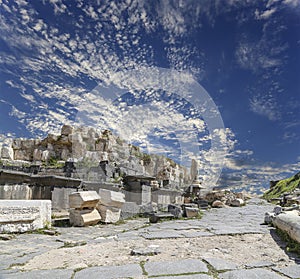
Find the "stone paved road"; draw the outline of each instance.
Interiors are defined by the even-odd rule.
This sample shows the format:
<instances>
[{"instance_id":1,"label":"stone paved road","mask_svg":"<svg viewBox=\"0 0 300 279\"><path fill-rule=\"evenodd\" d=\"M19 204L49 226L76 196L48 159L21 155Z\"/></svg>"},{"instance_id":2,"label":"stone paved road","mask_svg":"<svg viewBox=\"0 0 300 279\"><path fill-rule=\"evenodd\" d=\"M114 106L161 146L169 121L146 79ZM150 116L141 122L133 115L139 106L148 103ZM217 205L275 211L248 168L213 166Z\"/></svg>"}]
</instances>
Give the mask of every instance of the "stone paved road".
<instances>
[{"instance_id":1,"label":"stone paved road","mask_svg":"<svg viewBox=\"0 0 300 279\"><path fill-rule=\"evenodd\" d=\"M68 279L99 278L161 278L236 279L268 278L272 279L287 278L300 279L300 269L299 260L295 256L285 253L282 245L274 233L273 229L262 224L265 212L271 211L273 207L258 199L253 199L248 202L247 206L236 208L213 209L205 212L202 219L177 220L154 224L147 223L145 219L130 220L120 225L100 225L83 228L57 228L60 234L56 236L37 234L26 234L18 235L13 239L6 241L0 240L0 278L52 278ZM144 249L149 254L141 255L130 255L133 248L142 253Z\"/></svg>"}]
</instances>

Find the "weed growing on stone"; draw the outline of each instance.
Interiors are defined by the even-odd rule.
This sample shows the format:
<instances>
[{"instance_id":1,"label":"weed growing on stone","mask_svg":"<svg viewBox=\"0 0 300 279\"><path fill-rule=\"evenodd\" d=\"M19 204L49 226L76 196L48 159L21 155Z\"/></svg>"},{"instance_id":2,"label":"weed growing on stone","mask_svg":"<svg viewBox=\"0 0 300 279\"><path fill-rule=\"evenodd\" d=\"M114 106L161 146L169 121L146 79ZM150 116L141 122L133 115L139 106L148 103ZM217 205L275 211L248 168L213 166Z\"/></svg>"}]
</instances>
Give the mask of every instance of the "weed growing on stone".
<instances>
[{"instance_id":1,"label":"weed growing on stone","mask_svg":"<svg viewBox=\"0 0 300 279\"><path fill-rule=\"evenodd\" d=\"M291 238L287 233L277 228L276 227L276 232L279 237L287 244L286 250L288 251L286 252L292 252L297 254L300 255L300 243L292 239Z\"/></svg>"},{"instance_id":2,"label":"weed growing on stone","mask_svg":"<svg viewBox=\"0 0 300 279\"><path fill-rule=\"evenodd\" d=\"M80 242L64 242L64 245L61 247L59 248L70 248L78 246L83 246L87 244L87 243L86 241L82 241Z\"/></svg>"},{"instance_id":3,"label":"weed growing on stone","mask_svg":"<svg viewBox=\"0 0 300 279\"><path fill-rule=\"evenodd\" d=\"M146 270L145 269L145 265L146 261L141 261L140 264L141 270L142 268L143 275L147 276L148 274Z\"/></svg>"}]
</instances>

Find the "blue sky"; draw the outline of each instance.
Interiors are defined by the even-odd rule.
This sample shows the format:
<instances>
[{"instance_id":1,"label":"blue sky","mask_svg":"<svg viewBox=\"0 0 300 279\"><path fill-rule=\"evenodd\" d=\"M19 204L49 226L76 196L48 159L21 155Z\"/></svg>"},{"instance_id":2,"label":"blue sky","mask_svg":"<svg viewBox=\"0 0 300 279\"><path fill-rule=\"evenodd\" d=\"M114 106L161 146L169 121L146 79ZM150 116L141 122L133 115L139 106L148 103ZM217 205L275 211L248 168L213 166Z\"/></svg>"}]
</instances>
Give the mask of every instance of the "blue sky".
<instances>
[{"instance_id":1,"label":"blue sky","mask_svg":"<svg viewBox=\"0 0 300 279\"><path fill-rule=\"evenodd\" d=\"M57 0L31 1L21 0L12 2L1 0L0 13L0 133L3 138L9 135L20 137L41 137L50 132L57 133L63 124L91 124L100 129L109 128L130 142L137 143L147 152L165 153L181 163L187 163L186 158L196 157L199 161L199 169L207 183L231 187L250 187L257 189L268 186L268 181L284 177L299 171L300 147L300 79L300 0L241 1L232 0L199 1L195 0L179 1L164 0L158 1L138 0L116 1L67 1ZM177 80L165 86L156 86L163 81L156 71L165 73ZM180 88L177 81L192 86L192 99L188 87ZM219 148L213 148L214 139ZM208 113L215 115L209 120Z\"/></svg>"}]
</instances>

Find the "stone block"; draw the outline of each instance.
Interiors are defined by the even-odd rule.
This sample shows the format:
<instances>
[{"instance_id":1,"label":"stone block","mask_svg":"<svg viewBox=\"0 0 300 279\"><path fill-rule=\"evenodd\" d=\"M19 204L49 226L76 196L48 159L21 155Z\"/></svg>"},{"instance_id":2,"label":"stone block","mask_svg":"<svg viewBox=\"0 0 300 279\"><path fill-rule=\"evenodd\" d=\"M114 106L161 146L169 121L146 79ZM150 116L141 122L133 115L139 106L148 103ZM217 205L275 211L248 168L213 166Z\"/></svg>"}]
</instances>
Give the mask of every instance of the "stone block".
<instances>
[{"instance_id":1,"label":"stone block","mask_svg":"<svg viewBox=\"0 0 300 279\"><path fill-rule=\"evenodd\" d=\"M69 195L75 192L76 190L73 188L58 187L54 187L52 193L52 209L55 210L67 210L70 208L69 203Z\"/></svg>"},{"instance_id":2,"label":"stone block","mask_svg":"<svg viewBox=\"0 0 300 279\"><path fill-rule=\"evenodd\" d=\"M140 207L134 202L126 202L122 205L121 212L121 219L125 219L138 215L140 212Z\"/></svg>"},{"instance_id":3,"label":"stone block","mask_svg":"<svg viewBox=\"0 0 300 279\"><path fill-rule=\"evenodd\" d=\"M172 204L171 204L169 205L168 206L168 212L169 212L174 215L175 218L181 218L183 216L183 212L180 206Z\"/></svg>"},{"instance_id":4,"label":"stone block","mask_svg":"<svg viewBox=\"0 0 300 279\"><path fill-rule=\"evenodd\" d=\"M235 207L239 207L243 205L244 205L244 200L242 199L237 199L239 198L232 200L230 203L230 205Z\"/></svg>"},{"instance_id":5,"label":"stone block","mask_svg":"<svg viewBox=\"0 0 300 279\"><path fill-rule=\"evenodd\" d=\"M291 238L299 243L300 243L300 218L298 209L293 211L287 211L273 217L272 222L274 226L288 233Z\"/></svg>"},{"instance_id":6,"label":"stone block","mask_svg":"<svg viewBox=\"0 0 300 279\"><path fill-rule=\"evenodd\" d=\"M83 191L81 192L75 192L69 195L69 207L72 208L76 208L80 209L85 208L94 208L96 207L98 203L100 198L96 191Z\"/></svg>"},{"instance_id":7,"label":"stone block","mask_svg":"<svg viewBox=\"0 0 300 279\"><path fill-rule=\"evenodd\" d=\"M46 227L51 225L51 200L0 200L0 233L6 233L23 232L30 231Z\"/></svg>"},{"instance_id":8,"label":"stone block","mask_svg":"<svg viewBox=\"0 0 300 279\"><path fill-rule=\"evenodd\" d=\"M71 135L73 131L73 127L69 125L63 125L61 129L61 135L66 135L67 137L70 133Z\"/></svg>"},{"instance_id":9,"label":"stone block","mask_svg":"<svg viewBox=\"0 0 300 279\"><path fill-rule=\"evenodd\" d=\"M184 202L184 197L178 196L176 197L175 198L175 204L183 204Z\"/></svg>"},{"instance_id":10,"label":"stone block","mask_svg":"<svg viewBox=\"0 0 300 279\"><path fill-rule=\"evenodd\" d=\"M41 161L42 159L42 155L43 151L39 149L35 149L33 153L33 160L36 161Z\"/></svg>"},{"instance_id":11,"label":"stone block","mask_svg":"<svg viewBox=\"0 0 300 279\"><path fill-rule=\"evenodd\" d=\"M199 209L197 208L185 207L185 211L186 217L190 218L195 217L197 217L199 213Z\"/></svg>"},{"instance_id":12,"label":"stone block","mask_svg":"<svg viewBox=\"0 0 300 279\"><path fill-rule=\"evenodd\" d=\"M103 205L111 207L120 208L121 208L123 204L125 201L125 196L123 193L119 192L111 191L104 189L99 189L100 200L100 204Z\"/></svg>"},{"instance_id":13,"label":"stone block","mask_svg":"<svg viewBox=\"0 0 300 279\"><path fill-rule=\"evenodd\" d=\"M13 160L14 158L14 152L13 148L12 148L8 146L2 146L1 153L1 158L6 159L8 159Z\"/></svg>"},{"instance_id":14,"label":"stone block","mask_svg":"<svg viewBox=\"0 0 300 279\"><path fill-rule=\"evenodd\" d=\"M70 220L70 224L73 226L78 226L80 227L92 225L96 225L101 219L101 217L97 209L81 209L83 210L77 209L70 209L69 216Z\"/></svg>"},{"instance_id":15,"label":"stone block","mask_svg":"<svg viewBox=\"0 0 300 279\"><path fill-rule=\"evenodd\" d=\"M160 276L168 274L172 274L172 275L188 273L194 273L198 272L199 273L208 272L208 268L207 267L201 260L193 259L185 259L181 260L164 262L147 262L144 266L145 269L148 274L148 276Z\"/></svg>"},{"instance_id":16,"label":"stone block","mask_svg":"<svg viewBox=\"0 0 300 279\"><path fill-rule=\"evenodd\" d=\"M213 202L212 205L213 208L223 208L227 206L222 202L223 201L218 200L217 200Z\"/></svg>"},{"instance_id":17,"label":"stone block","mask_svg":"<svg viewBox=\"0 0 300 279\"><path fill-rule=\"evenodd\" d=\"M121 210L120 208L110 207L102 205L98 205L97 208L101 216L101 221L105 223L115 223L119 221L120 219L121 214Z\"/></svg>"},{"instance_id":18,"label":"stone block","mask_svg":"<svg viewBox=\"0 0 300 279\"><path fill-rule=\"evenodd\" d=\"M46 150L42 152L41 160L44 161L48 161L51 157L51 153L47 150Z\"/></svg>"}]
</instances>

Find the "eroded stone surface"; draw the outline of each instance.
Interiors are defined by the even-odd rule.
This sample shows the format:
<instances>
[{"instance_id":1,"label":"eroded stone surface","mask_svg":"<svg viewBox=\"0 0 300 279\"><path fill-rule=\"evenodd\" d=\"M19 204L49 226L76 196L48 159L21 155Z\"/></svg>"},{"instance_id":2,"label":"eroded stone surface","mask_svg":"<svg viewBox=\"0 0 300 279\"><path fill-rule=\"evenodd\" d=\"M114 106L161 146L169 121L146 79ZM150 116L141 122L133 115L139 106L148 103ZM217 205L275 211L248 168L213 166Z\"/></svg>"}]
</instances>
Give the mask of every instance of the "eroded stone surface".
<instances>
[{"instance_id":1,"label":"eroded stone surface","mask_svg":"<svg viewBox=\"0 0 300 279\"><path fill-rule=\"evenodd\" d=\"M210 264L214 269L218 271L229 270L233 270L238 268L238 265L236 264L223 259L213 258L204 258L204 260Z\"/></svg>"},{"instance_id":2,"label":"eroded stone surface","mask_svg":"<svg viewBox=\"0 0 300 279\"><path fill-rule=\"evenodd\" d=\"M128 264L130 265L114 266L106 266L87 268L75 273L74 279L87 279L85 278L93 279L106 278L104 279L126 278L141 278L142 276L142 271L141 267L137 264Z\"/></svg>"},{"instance_id":3,"label":"eroded stone surface","mask_svg":"<svg viewBox=\"0 0 300 279\"><path fill-rule=\"evenodd\" d=\"M51 225L51 200L0 200L0 233L6 232L10 233L17 232L23 232L30 231L38 229L43 228Z\"/></svg>"},{"instance_id":4,"label":"eroded stone surface","mask_svg":"<svg viewBox=\"0 0 300 279\"><path fill-rule=\"evenodd\" d=\"M229 271L222 274L220 274L219 278L222 279L256 279L260 278L267 279L281 279L285 278L279 275L274 272L265 269L261 269L259 268L257 269L245 269Z\"/></svg>"},{"instance_id":5,"label":"eroded stone surface","mask_svg":"<svg viewBox=\"0 0 300 279\"><path fill-rule=\"evenodd\" d=\"M163 275L176 274L180 274L198 272L208 272L208 268L207 268L206 264L199 260L193 259L188 259L186 260L175 261L169 262L147 262L145 265L145 269L149 276Z\"/></svg>"},{"instance_id":6,"label":"eroded stone surface","mask_svg":"<svg viewBox=\"0 0 300 279\"><path fill-rule=\"evenodd\" d=\"M293 279L299 279L300 277L300 265L293 265L283 268L273 268L273 270L277 271Z\"/></svg>"}]
</instances>

